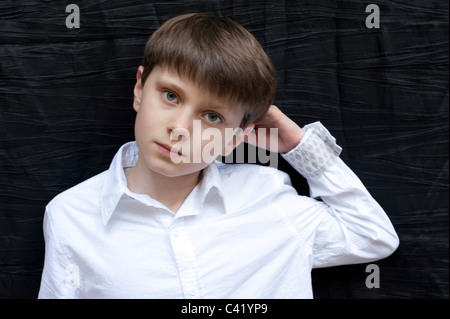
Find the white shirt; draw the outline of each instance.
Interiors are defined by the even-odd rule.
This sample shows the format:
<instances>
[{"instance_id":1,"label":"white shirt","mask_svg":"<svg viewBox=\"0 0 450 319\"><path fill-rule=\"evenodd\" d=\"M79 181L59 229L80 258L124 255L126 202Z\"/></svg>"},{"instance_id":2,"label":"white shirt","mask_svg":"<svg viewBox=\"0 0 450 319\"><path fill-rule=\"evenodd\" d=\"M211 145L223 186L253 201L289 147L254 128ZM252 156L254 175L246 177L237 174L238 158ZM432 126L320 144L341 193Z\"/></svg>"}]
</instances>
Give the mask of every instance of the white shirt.
<instances>
[{"instance_id":1,"label":"white shirt","mask_svg":"<svg viewBox=\"0 0 450 319\"><path fill-rule=\"evenodd\" d=\"M108 170L58 195L47 205L44 222L46 253L39 298L312 298L311 268L369 262L389 256L398 246L398 237L388 217L355 175L338 156L341 150L329 133L320 123L316 122L305 127L306 133L299 145L284 156L308 181L312 197L299 196L291 185L288 175L274 168L248 164L231 164L214 163L204 170L202 179L175 214L158 201L146 195L132 193L128 188L124 172L135 165L139 153L134 141L121 147Z\"/></svg>"}]
</instances>

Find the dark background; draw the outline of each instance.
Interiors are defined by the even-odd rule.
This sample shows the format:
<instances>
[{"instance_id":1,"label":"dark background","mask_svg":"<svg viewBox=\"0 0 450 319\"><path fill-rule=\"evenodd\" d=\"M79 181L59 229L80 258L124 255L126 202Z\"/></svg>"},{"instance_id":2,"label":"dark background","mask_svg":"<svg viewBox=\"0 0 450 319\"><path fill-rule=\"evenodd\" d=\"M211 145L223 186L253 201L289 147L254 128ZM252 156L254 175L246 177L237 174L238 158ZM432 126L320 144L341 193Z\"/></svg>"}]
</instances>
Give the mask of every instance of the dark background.
<instances>
[{"instance_id":1,"label":"dark background","mask_svg":"<svg viewBox=\"0 0 450 319\"><path fill-rule=\"evenodd\" d=\"M366 264L313 270L313 281L315 298L448 298L448 234L449 200L448 177L448 0L298 1L55 1L31 0L19 1L1 0L0 5L0 298L36 298L39 287L44 255L42 221L45 205L58 193L106 169L120 145L134 138L133 129L135 113L132 108L132 90L145 43L149 35L167 19L187 11L206 11L233 18L253 32L273 61L279 76L276 104L301 126L320 119L343 148L342 158L357 174L388 214L397 230L401 241L399 249L390 257L376 263L380 268L380 288L366 289ZM376 3L380 9L380 29L368 29L365 24L367 4ZM80 7L80 29L67 29L65 8L72 2ZM304 179L294 183L301 194L306 192ZM282 161L279 168L292 172Z\"/></svg>"}]
</instances>

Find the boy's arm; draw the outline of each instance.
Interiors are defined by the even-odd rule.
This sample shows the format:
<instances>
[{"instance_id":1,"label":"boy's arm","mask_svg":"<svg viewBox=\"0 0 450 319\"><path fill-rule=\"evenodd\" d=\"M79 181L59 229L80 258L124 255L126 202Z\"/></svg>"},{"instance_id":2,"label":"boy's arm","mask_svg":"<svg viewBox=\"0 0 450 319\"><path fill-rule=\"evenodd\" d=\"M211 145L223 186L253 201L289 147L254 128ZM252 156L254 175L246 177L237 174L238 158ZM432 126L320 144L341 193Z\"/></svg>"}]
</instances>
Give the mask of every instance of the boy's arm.
<instances>
[{"instance_id":1,"label":"boy's arm","mask_svg":"<svg viewBox=\"0 0 450 319\"><path fill-rule=\"evenodd\" d=\"M317 209L317 218L320 218L315 231L314 252L314 267L323 267L354 263L367 262L386 257L392 253L398 246L398 237L389 219L383 210L373 198L358 178L345 164L339 157L341 149L327 130L318 122L306 126L302 129L285 115L277 107L271 107L265 119L254 127L278 128L278 150L289 163L306 178L310 187L311 197L322 201L318 207L324 207L326 214L320 214L321 209ZM255 144L257 136L247 138L247 142ZM300 220L307 218L303 215Z\"/></svg>"},{"instance_id":2,"label":"boy's arm","mask_svg":"<svg viewBox=\"0 0 450 319\"><path fill-rule=\"evenodd\" d=\"M56 216L55 217L47 206L44 218L45 259L38 299L63 299L76 298L75 294L79 283L79 275L77 266L67 261L65 252L64 253L59 240L60 234L60 230Z\"/></svg>"}]
</instances>

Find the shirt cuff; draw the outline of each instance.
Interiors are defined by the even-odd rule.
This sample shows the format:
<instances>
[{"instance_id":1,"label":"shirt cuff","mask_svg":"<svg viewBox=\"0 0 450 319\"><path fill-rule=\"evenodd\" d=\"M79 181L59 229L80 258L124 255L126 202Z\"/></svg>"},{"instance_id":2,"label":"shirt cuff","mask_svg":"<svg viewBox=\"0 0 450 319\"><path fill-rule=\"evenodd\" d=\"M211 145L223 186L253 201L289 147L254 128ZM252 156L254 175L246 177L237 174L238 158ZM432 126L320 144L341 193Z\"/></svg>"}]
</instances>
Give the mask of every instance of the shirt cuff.
<instances>
[{"instance_id":1,"label":"shirt cuff","mask_svg":"<svg viewBox=\"0 0 450 319\"><path fill-rule=\"evenodd\" d=\"M323 125L319 122L314 122L303 127L305 134L297 146L286 154L282 154L282 157L289 163L301 174L307 179L319 177L342 151L342 148L337 145L335 139Z\"/></svg>"}]
</instances>

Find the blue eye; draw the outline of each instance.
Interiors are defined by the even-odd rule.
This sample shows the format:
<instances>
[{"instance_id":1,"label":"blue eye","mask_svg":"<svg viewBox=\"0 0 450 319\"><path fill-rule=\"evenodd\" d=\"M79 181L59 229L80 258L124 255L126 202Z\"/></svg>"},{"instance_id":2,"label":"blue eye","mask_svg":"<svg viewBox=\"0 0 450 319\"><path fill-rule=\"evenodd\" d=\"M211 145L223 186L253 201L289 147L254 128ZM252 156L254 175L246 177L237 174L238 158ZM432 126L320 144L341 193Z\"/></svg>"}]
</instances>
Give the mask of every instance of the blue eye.
<instances>
[{"instance_id":1,"label":"blue eye","mask_svg":"<svg viewBox=\"0 0 450 319\"><path fill-rule=\"evenodd\" d=\"M218 123L222 122L222 120L220 116L214 113L209 113L204 116L209 122L214 123Z\"/></svg>"},{"instance_id":2,"label":"blue eye","mask_svg":"<svg viewBox=\"0 0 450 319\"><path fill-rule=\"evenodd\" d=\"M170 91L167 91L163 92L163 95L164 99L168 101L169 102L173 103L177 103L178 101L177 95L174 93Z\"/></svg>"}]
</instances>

